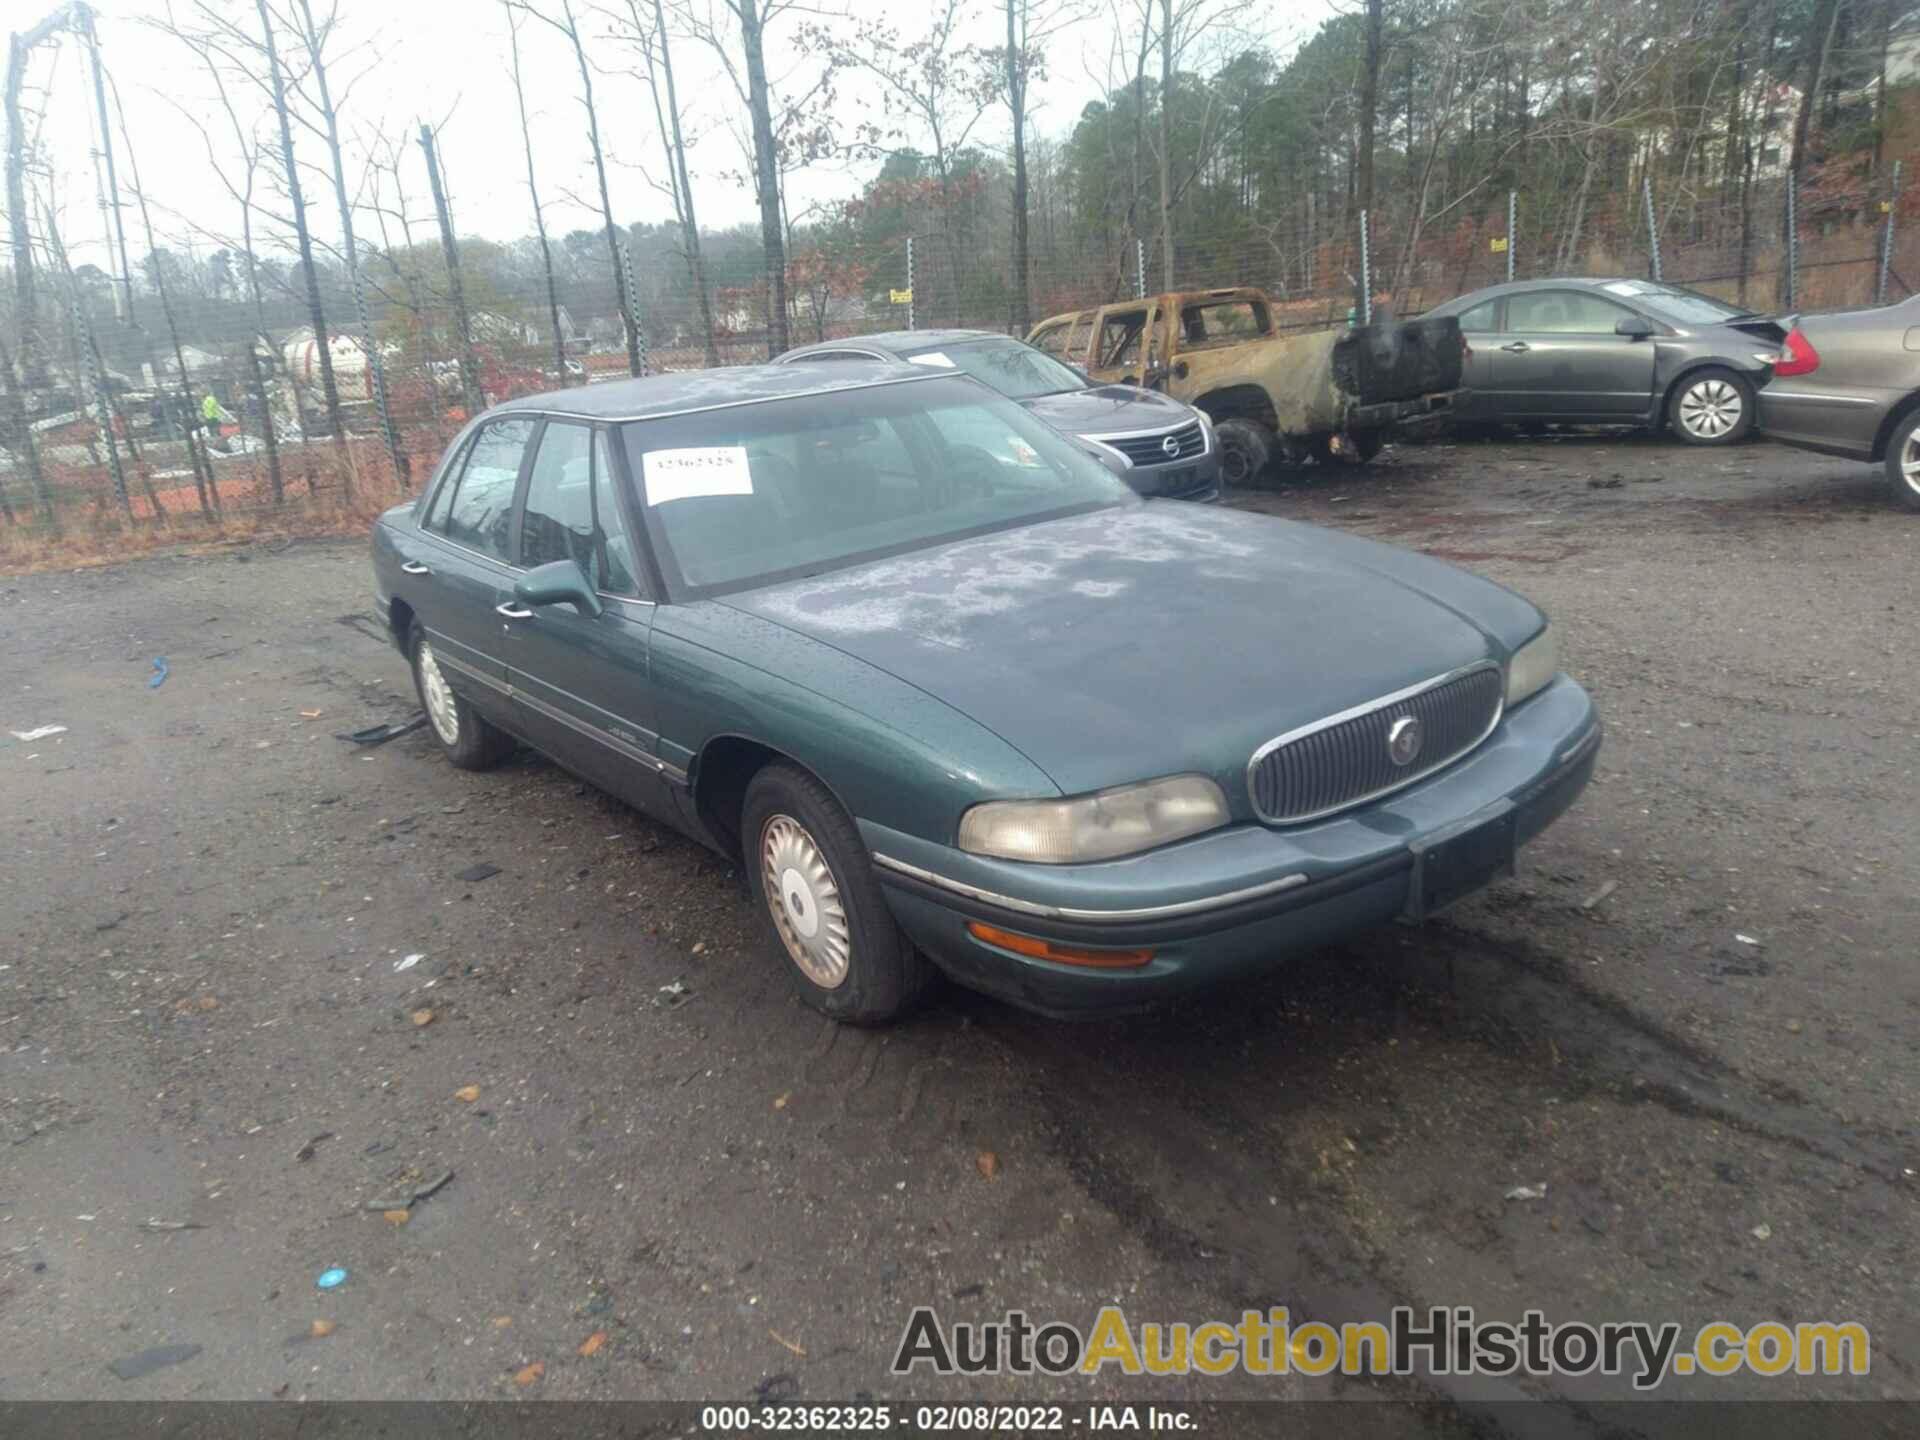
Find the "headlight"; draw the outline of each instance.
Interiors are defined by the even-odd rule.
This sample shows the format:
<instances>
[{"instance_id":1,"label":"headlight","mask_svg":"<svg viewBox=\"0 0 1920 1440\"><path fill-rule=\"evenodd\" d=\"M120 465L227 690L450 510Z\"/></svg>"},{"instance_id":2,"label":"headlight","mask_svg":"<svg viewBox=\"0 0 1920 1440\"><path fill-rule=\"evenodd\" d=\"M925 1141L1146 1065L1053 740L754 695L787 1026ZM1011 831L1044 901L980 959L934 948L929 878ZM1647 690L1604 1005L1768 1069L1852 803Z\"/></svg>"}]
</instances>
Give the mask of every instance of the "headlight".
<instances>
[{"instance_id":1,"label":"headlight","mask_svg":"<svg viewBox=\"0 0 1920 1440\"><path fill-rule=\"evenodd\" d=\"M1213 423L1209 415L1204 411L1196 411L1205 441L1206 449L1210 453L1215 447L1215 431Z\"/></svg>"},{"instance_id":2,"label":"headlight","mask_svg":"<svg viewBox=\"0 0 1920 1440\"><path fill-rule=\"evenodd\" d=\"M1055 864L1097 861L1134 853L1223 826L1230 819L1225 798L1219 786L1203 775L1181 775L1062 800L998 801L975 805L963 815L959 829L959 848L972 853L1010 859Z\"/></svg>"},{"instance_id":3,"label":"headlight","mask_svg":"<svg viewBox=\"0 0 1920 1440\"><path fill-rule=\"evenodd\" d=\"M1517 651L1510 659L1507 670L1506 705L1510 708L1531 696L1546 686L1558 671L1557 638L1549 625Z\"/></svg>"}]
</instances>

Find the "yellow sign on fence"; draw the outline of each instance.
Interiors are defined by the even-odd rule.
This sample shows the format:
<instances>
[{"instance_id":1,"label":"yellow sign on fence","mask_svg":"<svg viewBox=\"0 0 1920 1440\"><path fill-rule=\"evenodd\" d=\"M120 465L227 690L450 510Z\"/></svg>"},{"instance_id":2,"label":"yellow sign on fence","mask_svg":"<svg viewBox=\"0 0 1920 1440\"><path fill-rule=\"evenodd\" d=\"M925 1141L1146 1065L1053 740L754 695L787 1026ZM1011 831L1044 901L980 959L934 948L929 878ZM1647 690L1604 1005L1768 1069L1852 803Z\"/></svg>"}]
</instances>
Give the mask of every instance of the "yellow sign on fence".
<instances>
[{"instance_id":1,"label":"yellow sign on fence","mask_svg":"<svg viewBox=\"0 0 1920 1440\"><path fill-rule=\"evenodd\" d=\"M890 302L896 304L911 304L913 300L913 293L911 288L905 289L890 289Z\"/></svg>"},{"instance_id":2,"label":"yellow sign on fence","mask_svg":"<svg viewBox=\"0 0 1920 1440\"><path fill-rule=\"evenodd\" d=\"M1508 249L1508 238L1503 236L1492 237L1490 244L1491 252L1496 254L1505 253Z\"/></svg>"}]
</instances>

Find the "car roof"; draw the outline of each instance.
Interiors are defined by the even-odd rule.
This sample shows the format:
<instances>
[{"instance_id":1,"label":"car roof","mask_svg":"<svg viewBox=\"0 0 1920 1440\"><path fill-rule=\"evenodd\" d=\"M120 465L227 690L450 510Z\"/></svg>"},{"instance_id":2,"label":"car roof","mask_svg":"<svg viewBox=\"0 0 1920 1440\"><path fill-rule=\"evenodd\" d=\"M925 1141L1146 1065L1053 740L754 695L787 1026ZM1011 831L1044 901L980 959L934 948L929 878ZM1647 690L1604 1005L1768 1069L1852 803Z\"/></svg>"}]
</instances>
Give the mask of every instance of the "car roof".
<instances>
[{"instance_id":1,"label":"car roof","mask_svg":"<svg viewBox=\"0 0 1920 1440\"><path fill-rule=\"evenodd\" d=\"M887 361L857 361L829 367L800 367L766 364L667 373L522 396L491 408L486 414L494 416L522 411L558 413L608 420L641 419L783 398L859 389L879 384L936 378L949 373Z\"/></svg>"},{"instance_id":2,"label":"car roof","mask_svg":"<svg viewBox=\"0 0 1920 1440\"><path fill-rule=\"evenodd\" d=\"M783 359L797 355L825 351L865 348L881 350L891 354L901 354L933 347L987 339L1009 340L1020 343L1016 338L996 331L977 329L919 329L872 333L796 347L786 353Z\"/></svg>"},{"instance_id":3,"label":"car roof","mask_svg":"<svg viewBox=\"0 0 1920 1440\"><path fill-rule=\"evenodd\" d=\"M1544 288L1587 290L1601 290L1613 285L1628 284L1665 285L1642 277L1602 276L1598 277L1543 277L1503 282L1488 286L1444 302L1446 307L1477 304L1487 299Z\"/></svg>"}]
</instances>

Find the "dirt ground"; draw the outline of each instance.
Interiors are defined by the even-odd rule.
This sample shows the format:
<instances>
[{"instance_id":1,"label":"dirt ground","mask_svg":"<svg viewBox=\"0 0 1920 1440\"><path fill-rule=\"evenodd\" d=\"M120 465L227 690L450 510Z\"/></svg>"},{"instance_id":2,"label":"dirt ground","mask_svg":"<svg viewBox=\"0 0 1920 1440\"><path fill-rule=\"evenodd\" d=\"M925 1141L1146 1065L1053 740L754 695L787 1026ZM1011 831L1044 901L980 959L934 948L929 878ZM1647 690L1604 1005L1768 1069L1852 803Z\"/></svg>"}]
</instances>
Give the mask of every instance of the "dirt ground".
<instances>
[{"instance_id":1,"label":"dirt ground","mask_svg":"<svg viewBox=\"0 0 1920 1440\"><path fill-rule=\"evenodd\" d=\"M1395 1303L1595 1319L1863 1320L1874 1335L1869 1378L1669 1380L1659 1397L1920 1398L1915 1110L1920 1098L1920 828L1914 591L1920 521L1893 508L1872 469L1755 444L1706 453L1642 437L1584 436L1392 448L1368 467L1319 471L1238 503L1418 547L1517 586L1555 616L1566 666L1594 693L1610 729L1594 785L1505 880L1423 929L1389 928L1141 1020L1063 1027L949 988L912 1021L880 1032L835 1028L792 1000L730 867L528 754L485 776L452 771L423 732L364 751L334 735L414 711L405 664L374 630L364 547L314 543L0 580L0 785L9 836L0 949L0 1399L325 1397L1402 1399L1369 1418L1402 1433L1679 1433L1711 1427L1706 1410L1594 1408L1631 1392L1626 1380L896 1379L886 1369L912 1305L978 1321L1015 1309L1082 1325L1115 1300L1133 1317L1195 1320L1283 1303L1298 1321L1382 1318ZM123 1382L109 1364L159 1345L201 1346L190 1358Z\"/></svg>"}]
</instances>

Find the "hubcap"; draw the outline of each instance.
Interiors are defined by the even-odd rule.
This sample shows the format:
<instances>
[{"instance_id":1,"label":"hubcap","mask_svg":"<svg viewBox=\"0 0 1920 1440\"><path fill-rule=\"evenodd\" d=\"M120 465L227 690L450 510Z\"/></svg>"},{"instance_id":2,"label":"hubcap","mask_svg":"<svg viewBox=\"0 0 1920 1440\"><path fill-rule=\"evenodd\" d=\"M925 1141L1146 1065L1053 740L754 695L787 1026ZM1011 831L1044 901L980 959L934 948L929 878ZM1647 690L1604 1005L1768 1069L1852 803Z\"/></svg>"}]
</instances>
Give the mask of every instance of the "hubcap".
<instances>
[{"instance_id":1,"label":"hubcap","mask_svg":"<svg viewBox=\"0 0 1920 1440\"><path fill-rule=\"evenodd\" d=\"M1920 431L1916 431L1913 435L1909 436L1902 450L1901 463L1901 472L1903 480L1907 487L1915 492L1920 494Z\"/></svg>"},{"instance_id":2,"label":"hubcap","mask_svg":"<svg viewBox=\"0 0 1920 1440\"><path fill-rule=\"evenodd\" d=\"M423 640L418 647L417 657L422 689L430 721L439 739L447 746L455 745L459 739L459 719L454 696L444 677L429 643Z\"/></svg>"},{"instance_id":3,"label":"hubcap","mask_svg":"<svg viewBox=\"0 0 1920 1440\"><path fill-rule=\"evenodd\" d=\"M783 813L770 817L762 831L760 848L764 895L775 926L792 960L813 983L824 989L835 989L847 979L851 954L849 922L839 889L820 847L800 823Z\"/></svg>"},{"instance_id":4,"label":"hubcap","mask_svg":"<svg viewBox=\"0 0 1920 1440\"><path fill-rule=\"evenodd\" d=\"M1715 378L1703 381L1691 387L1684 393L1679 408L1680 423L1690 434L1703 439L1718 439L1730 432L1741 418L1743 403L1738 390L1727 381Z\"/></svg>"},{"instance_id":5,"label":"hubcap","mask_svg":"<svg viewBox=\"0 0 1920 1440\"><path fill-rule=\"evenodd\" d=\"M1220 447L1221 478L1223 483L1230 486L1238 486L1246 483L1251 468L1249 457L1237 443L1227 443Z\"/></svg>"}]
</instances>

